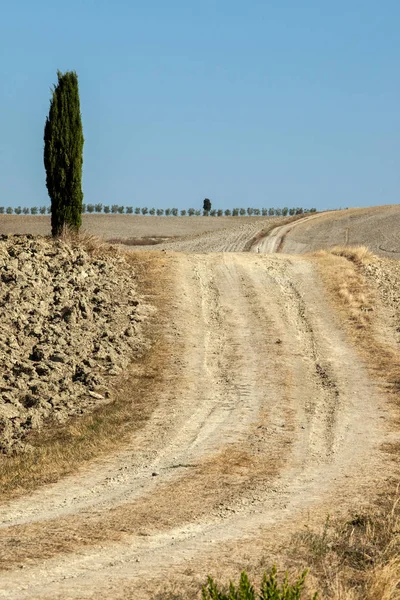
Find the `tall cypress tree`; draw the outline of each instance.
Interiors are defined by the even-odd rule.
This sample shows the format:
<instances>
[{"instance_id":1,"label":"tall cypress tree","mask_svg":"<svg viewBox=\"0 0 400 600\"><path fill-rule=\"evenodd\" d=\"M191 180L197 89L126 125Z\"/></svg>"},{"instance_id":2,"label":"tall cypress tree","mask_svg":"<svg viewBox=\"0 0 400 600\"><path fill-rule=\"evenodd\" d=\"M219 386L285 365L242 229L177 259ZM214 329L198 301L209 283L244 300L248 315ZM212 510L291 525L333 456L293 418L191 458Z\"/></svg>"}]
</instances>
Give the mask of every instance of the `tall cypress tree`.
<instances>
[{"instance_id":1,"label":"tall cypress tree","mask_svg":"<svg viewBox=\"0 0 400 600\"><path fill-rule=\"evenodd\" d=\"M65 228L78 231L81 225L81 214L83 197L82 184L83 145L84 141L81 118L78 82L78 78L76 72L67 72L63 74L58 70L58 84L53 88L49 114L46 120L44 135L44 164L46 172L46 184L51 203L51 218L52 236L59 236Z\"/></svg>"}]
</instances>

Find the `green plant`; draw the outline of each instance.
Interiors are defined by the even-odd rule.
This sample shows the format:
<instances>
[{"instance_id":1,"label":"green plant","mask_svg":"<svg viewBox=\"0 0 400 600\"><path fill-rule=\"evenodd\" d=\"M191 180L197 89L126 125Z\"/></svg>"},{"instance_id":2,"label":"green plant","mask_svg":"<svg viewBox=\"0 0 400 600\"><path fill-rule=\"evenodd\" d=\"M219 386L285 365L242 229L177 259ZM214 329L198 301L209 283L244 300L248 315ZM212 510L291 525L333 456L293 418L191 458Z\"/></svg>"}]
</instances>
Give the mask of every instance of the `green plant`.
<instances>
[{"instance_id":1,"label":"green plant","mask_svg":"<svg viewBox=\"0 0 400 600\"><path fill-rule=\"evenodd\" d=\"M202 587L202 600L301 600L304 596L304 588L307 571L304 571L292 585L288 580L288 574L286 573L281 585L278 583L276 566L271 569L270 575L265 572L259 593L257 594L245 571L242 572L239 583L237 587L231 582L228 591L222 591L217 585L211 577L209 577L207 585ZM319 594L315 593L312 598L317 600Z\"/></svg>"},{"instance_id":2,"label":"green plant","mask_svg":"<svg viewBox=\"0 0 400 600\"><path fill-rule=\"evenodd\" d=\"M12 214L13 212L13 208L11 207L7 207L6 210L6 214Z\"/></svg>"},{"instance_id":3,"label":"green plant","mask_svg":"<svg viewBox=\"0 0 400 600\"><path fill-rule=\"evenodd\" d=\"M46 120L44 135L44 164L46 172L46 184L51 203L51 224L53 236L59 236L66 227L77 232L81 225L81 214L83 197L82 184L83 148L84 141L81 116L77 73L73 72L62 73L58 71L58 84L54 87L50 104L49 114Z\"/></svg>"},{"instance_id":4,"label":"green plant","mask_svg":"<svg viewBox=\"0 0 400 600\"><path fill-rule=\"evenodd\" d=\"M109 214L110 212L110 207L109 205L105 205L103 211L104 209L104 213L106 214Z\"/></svg>"}]
</instances>

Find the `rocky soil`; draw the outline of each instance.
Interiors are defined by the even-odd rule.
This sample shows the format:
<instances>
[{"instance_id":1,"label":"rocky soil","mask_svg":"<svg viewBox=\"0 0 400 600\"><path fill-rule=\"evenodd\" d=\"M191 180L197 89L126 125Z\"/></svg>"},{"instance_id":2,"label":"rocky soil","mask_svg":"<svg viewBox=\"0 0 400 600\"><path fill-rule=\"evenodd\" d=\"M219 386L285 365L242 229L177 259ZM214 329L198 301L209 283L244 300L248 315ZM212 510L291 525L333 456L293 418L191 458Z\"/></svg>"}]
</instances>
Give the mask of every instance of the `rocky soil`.
<instances>
[{"instance_id":1,"label":"rocky soil","mask_svg":"<svg viewBox=\"0 0 400 600\"><path fill-rule=\"evenodd\" d=\"M377 258L362 266L363 273L376 288L380 296L383 305L386 309L392 322L394 332L397 343L400 343L400 262L396 260Z\"/></svg>"},{"instance_id":2,"label":"rocky soil","mask_svg":"<svg viewBox=\"0 0 400 600\"><path fill-rule=\"evenodd\" d=\"M0 235L0 305L1 315L0 348L0 452L9 454L30 449L26 437L31 430L40 428L47 422L63 422L69 417L87 412L100 403L107 402L112 398L113 382L136 354L140 354L145 346L141 323L146 317L146 308L139 300L132 270L122 255L108 250L93 252L75 244L38 237Z\"/></svg>"}]
</instances>

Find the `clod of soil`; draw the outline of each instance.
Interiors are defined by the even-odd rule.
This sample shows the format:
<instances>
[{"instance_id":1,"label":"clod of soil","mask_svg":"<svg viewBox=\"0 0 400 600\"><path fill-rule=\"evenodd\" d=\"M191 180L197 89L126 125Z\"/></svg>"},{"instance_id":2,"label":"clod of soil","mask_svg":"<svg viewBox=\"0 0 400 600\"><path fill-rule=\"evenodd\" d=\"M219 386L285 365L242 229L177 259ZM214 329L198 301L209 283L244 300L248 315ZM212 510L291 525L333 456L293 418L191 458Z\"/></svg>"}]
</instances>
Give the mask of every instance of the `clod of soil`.
<instances>
[{"instance_id":1,"label":"clod of soil","mask_svg":"<svg viewBox=\"0 0 400 600\"><path fill-rule=\"evenodd\" d=\"M144 351L146 343L143 336L141 324L148 312L138 298L132 269L121 254L114 251L91 252L77 244L30 236L11 236L1 235L0 240L0 301L2 328L0 334L0 452L8 454L30 449L25 437L31 430L40 428L45 422L54 421L63 422L69 417L89 411L100 403L110 401L114 381L135 355Z\"/></svg>"}]
</instances>

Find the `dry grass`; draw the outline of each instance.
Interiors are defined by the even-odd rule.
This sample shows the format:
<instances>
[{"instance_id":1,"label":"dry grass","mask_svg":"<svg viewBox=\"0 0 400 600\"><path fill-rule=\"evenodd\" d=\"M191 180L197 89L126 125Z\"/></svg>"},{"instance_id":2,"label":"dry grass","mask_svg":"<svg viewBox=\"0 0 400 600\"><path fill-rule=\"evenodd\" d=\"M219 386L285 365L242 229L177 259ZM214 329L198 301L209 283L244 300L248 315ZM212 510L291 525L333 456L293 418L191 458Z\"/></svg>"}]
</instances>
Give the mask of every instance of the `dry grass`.
<instances>
[{"instance_id":1,"label":"dry grass","mask_svg":"<svg viewBox=\"0 0 400 600\"><path fill-rule=\"evenodd\" d=\"M197 521L210 514L214 514L226 510L226 514L235 509L237 498L252 494L260 485L264 485L276 477L289 451L290 430L281 446L271 453L267 462L263 453L252 452L243 445L228 445L215 456L187 465L176 465L176 477L157 488L157 493L150 493L133 502L121 505L108 511L85 515L73 515L60 519L15 526L0 530L0 569L8 569L22 562L32 563L64 553L77 552L81 548L91 545L122 541L125 537L135 535L149 535ZM260 427L256 427L249 440L252 444Z\"/></svg>"},{"instance_id":2,"label":"dry grass","mask_svg":"<svg viewBox=\"0 0 400 600\"><path fill-rule=\"evenodd\" d=\"M400 598L400 507L397 487L392 495L380 497L375 505L345 521L328 519L320 531L306 530L296 535L293 540L292 561L301 566L306 561L311 568L314 582L316 582L326 598L346 600L356 599L371 600L394 600Z\"/></svg>"},{"instance_id":3,"label":"dry grass","mask_svg":"<svg viewBox=\"0 0 400 600\"><path fill-rule=\"evenodd\" d=\"M74 472L85 463L98 456L110 453L127 442L133 432L143 426L157 405L157 386L162 378L163 367L168 368L169 352L160 334L161 323L167 314L168 307L165 303L158 308L158 325L151 323L147 328L146 335L153 339L152 349L132 364L126 373L115 384L113 392L114 401L99 407L90 414L70 420L66 425L50 425L39 433L33 433L28 440L33 447L32 453L10 457L0 456L0 487L2 500L22 495L44 484L57 481L61 477ZM125 269L134 263L135 275L139 278L141 291L151 297L152 302L156 302L158 286L168 287L168 270L163 268L163 255L152 256L142 253L134 258L128 255ZM76 237L68 235L62 239L72 245L78 244L91 254L104 255L110 253L114 255L121 254L118 250L100 242L93 236L84 236Z\"/></svg>"},{"instance_id":4,"label":"dry grass","mask_svg":"<svg viewBox=\"0 0 400 600\"><path fill-rule=\"evenodd\" d=\"M382 494L368 510L346 522L333 520L320 532L306 532L297 537L296 556L311 565L314 576L324 591L326 598L337 600L395 600L400 598L400 517L399 490L395 481L382 482ZM393 344L390 336L381 335L391 327L385 320L377 288L369 283L363 273L364 266L374 263L375 258L366 247L337 247L329 251L319 251L313 255L333 305L342 321L348 335L360 354L374 379L378 381L390 400L395 417L400 407L400 359L398 349ZM382 449L387 453L388 461L398 461L400 445L392 444Z\"/></svg>"},{"instance_id":5,"label":"dry grass","mask_svg":"<svg viewBox=\"0 0 400 600\"><path fill-rule=\"evenodd\" d=\"M374 257L366 247L353 248L339 247L329 251L319 251L313 255L319 268L320 275L335 307L342 319L347 332L365 362L373 377L380 381L385 391L391 393L392 399L400 406L399 394L400 390L400 358L398 349L385 338L384 332L389 326L385 321L380 305L380 300L376 289L369 284L363 273L362 267L367 263L374 261Z\"/></svg>"},{"instance_id":6,"label":"dry grass","mask_svg":"<svg viewBox=\"0 0 400 600\"><path fill-rule=\"evenodd\" d=\"M151 246L160 244L170 242L178 238L176 236L148 236L144 237L117 238L108 239L109 244L114 244L130 246Z\"/></svg>"}]
</instances>

